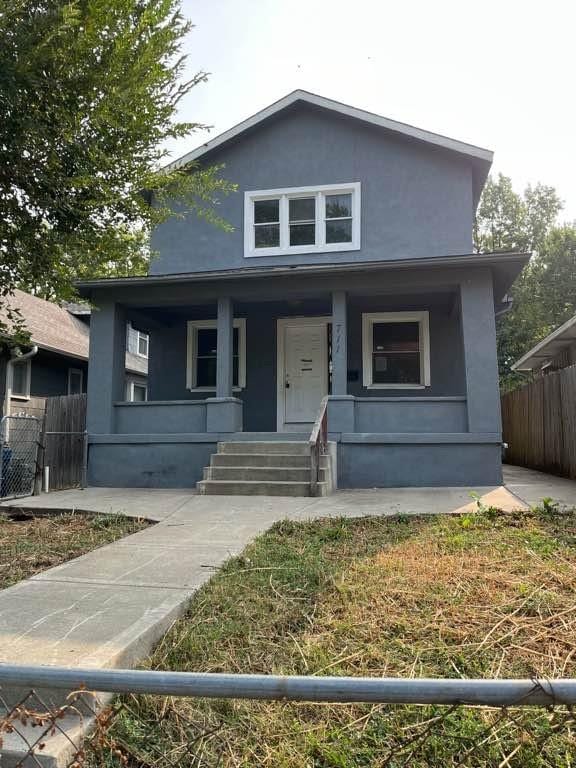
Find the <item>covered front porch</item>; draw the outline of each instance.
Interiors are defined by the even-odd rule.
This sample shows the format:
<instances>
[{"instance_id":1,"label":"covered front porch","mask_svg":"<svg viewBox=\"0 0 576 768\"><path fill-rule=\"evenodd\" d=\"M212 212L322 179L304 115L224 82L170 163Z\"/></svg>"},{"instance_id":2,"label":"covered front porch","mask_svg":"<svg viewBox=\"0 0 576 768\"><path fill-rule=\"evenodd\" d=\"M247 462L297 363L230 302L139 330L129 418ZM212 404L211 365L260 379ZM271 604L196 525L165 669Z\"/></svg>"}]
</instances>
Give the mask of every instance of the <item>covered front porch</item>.
<instances>
[{"instance_id":1,"label":"covered front porch","mask_svg":"<svg viewBox=\"0 0 576 768\"><path fill-rule=\"evenodd\" d=\"M490 268L464 269L460 267L391 269L379 263L378 268L268 270L267 276L248 269L245 275L231 274L101 281L89 289L97 308L92 319L88 406L90 484L135 487L192 487L201 477L220 441L307 441L323 398L327 397L329 439L337 445L338 487L474 485L500 483L500 429L494 319L494 281ZM148 402L125 403L121 372L127 323L150 334Z\"/></svg>"}]
</instances>

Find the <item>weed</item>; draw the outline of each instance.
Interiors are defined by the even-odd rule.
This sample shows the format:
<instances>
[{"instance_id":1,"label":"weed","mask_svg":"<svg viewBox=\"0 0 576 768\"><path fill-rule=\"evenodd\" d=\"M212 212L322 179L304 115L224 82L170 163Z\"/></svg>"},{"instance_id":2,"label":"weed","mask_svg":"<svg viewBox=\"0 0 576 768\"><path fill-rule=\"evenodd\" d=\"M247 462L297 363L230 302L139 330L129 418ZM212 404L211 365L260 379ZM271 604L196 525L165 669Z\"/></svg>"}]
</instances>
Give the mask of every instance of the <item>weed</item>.
<instances>
[{"instance_id":1,"label":"weed","mask_svg":"<svg viewBox=\"0 0 576 768\"><path fill-rule=\"evenodd\" d=\"M555 516L561 512L559 503L549 497L544 497L541 501L533 510L536 514L544 516Z\"/></svg>"}]
</instances>

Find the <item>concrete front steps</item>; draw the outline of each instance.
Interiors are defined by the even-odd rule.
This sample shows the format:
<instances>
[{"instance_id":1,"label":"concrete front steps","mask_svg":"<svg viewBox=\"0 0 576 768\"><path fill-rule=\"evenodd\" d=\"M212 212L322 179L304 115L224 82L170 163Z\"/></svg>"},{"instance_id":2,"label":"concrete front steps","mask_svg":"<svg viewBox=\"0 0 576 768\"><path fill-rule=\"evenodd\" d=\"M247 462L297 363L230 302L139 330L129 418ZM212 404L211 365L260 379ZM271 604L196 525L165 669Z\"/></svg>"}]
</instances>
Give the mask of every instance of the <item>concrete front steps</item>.
<instances>
[{"instance_id":1,"label":"concrete front steps","mask_svg":"<svg viewBox=\"0 0 576 768\"><path fill-rule=\"evenodd\" d=\"M204 479L197 483L198 493L209 495L251 495L305 497L311 496L310 478L311 468L310 450L308 442L282 441L244 441L224 442L218 443L218 452L212 455L210 465L204 469ZM328 495L330 488L330 465L329 456L322 456L320 462L320 474L317 495Z\"/></svg>"}]
</instances>

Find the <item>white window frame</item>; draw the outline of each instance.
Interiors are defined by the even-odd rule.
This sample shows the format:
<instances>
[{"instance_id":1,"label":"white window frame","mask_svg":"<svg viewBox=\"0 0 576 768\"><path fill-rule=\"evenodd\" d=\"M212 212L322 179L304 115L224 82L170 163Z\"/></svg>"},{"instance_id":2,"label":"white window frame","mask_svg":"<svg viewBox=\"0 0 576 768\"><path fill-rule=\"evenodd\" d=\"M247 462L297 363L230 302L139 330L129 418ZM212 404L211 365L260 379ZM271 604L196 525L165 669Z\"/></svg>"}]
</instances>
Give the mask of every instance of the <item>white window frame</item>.
<instances>
[{"instance_id":1,"label":"white window frame","mask_svg":"<svg viewBox=\"0 0 576 768\"><path fill-rule=\"evenodd\" d=\"M363 313L362 318L363 383L364 387L371 389L422 389L430 386L431 379L430 374L430 348L429 315L428 311ZM373 333L373 325L377 323L393 323L396 322L415 322L419 323L420 343L420 383L374 383L372 377Z\"/></svg>"},{"instance_id":2,"label":"white window frame","mask_svg":"<svg viewBox=\"0 0 576 768\"><path fill-rule=\"evenodd\" d=\"M10 397L13 399L25 401L30 400L31 380L31 359L27 359L18 363L17 357L10 365ZM26 390L24 394L20 393L14 393L13 388L13 374L15 365L25 365L26 369L25 380L26 384L25 389Z\"/></svg>"},{"instance_id":3,"label":"white window frame","mask_svg":"<svg viewBox=\"0 0 576 768\"><path fill-rule=\"evenodd\" d=\"M244 256L248 258L252 257L333 252L359 250L361 246L361 182L332 185L313 186L247 191L244 197ZM325 212L325 197L334 194L352 194L352 241L343 243L326 243ZM289 200L293 198L312 197L316 198L315 216L316 232L316 243L312 245L289 246ZM280 246L264 248L255 248L254 201L279 199L280 235Z\"/></svg>"},{"instance_id":4,"label":"white window frame","mask_svg":"<svg viewBox=\"0 0 576 768\"><path fill-rule=\"evenodd\" d=\"M147 383L129 379L127 382L127 393L126 391L127 401L132 402L146 402L148 399L148 387ZM145 401L135 401L134 396L134 390L135 386L141 387L145 389Z\"/></svg>"},{"instance_id":5,"label":"white window frame","mask_svg":"<svg viewBox=\"0 0 576 768\"><path fill-rule=\"evenodd\" d=\"M137 343L136 348L136 354L141 357L148 359L149 355L149 335L138 330L136 330L137 337L136 339ZM140 342L143 338L146 343L146 353L144 354L139 351L140 347Z\"/></svg>"},{"instance_id":6,"label":"white window frame","mask_svg":"<svg viewBox=\"0 0 576 768\"><path fill-rule=\"evenodd\" d=\"M128 323L128 339L130 338L130 334L133 334L134 342L136 342L131 346L128 340L128 351L135 355L144 359L149 359L149 334L140 331L133 327L131 323ZM146 339L146 354L139 353L140 338ZM129 347L133 346L133 352Z\"/></svg>"},{"instance_id":7,"label":"white window frame","mask_svg":"<svg viewBox=\"0 0 576 768\"><path fill-rule=\"evenodd\" d=\"M202 387L196 386L197 376L197 330L202 329L217 329L217 320L201 320L187 321L187 354L186 377L186 388L191 391L198 392L214 392L217 387ZM245 388L246 384L246 318L238 318L233 321L234 328L238 328L238 355L239 359L238 386L234 386L233 390L237 392Z\"/></svg>"},{"instance_id":8,"label":"white window frame","mask_svg":"<svg viewBox=\"0 0 576 768\"><path fill-rule=\"evenodd\" d=\"M82 369L72 368L68 368L68 374L67 391L68 395L72 394L71 391L71 379L73 374L80 374L80 393L84 392L83 391L84 381L84 372Z\"/></svg>"}]
</instances>

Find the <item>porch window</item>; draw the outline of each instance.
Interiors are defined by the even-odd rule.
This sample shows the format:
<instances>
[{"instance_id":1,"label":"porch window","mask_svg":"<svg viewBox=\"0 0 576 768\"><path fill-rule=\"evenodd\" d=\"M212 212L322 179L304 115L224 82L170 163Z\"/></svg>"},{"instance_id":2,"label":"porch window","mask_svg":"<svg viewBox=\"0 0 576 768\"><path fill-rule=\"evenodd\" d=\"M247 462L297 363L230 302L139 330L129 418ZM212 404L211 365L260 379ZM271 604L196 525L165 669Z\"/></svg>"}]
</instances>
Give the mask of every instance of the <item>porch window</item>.
<instances>
[{"instance_id":1,"label":"porch window","mask_svg":"<svg viewBox=\"0 0 576 768\"><path fill-rule=\"evenodd\" d=\"M188 327L187 384L189 390L210 392L216 390L217 344L217 324L215 319L206 321L189 321ZM233 336L233 386L236 391L245 387L245 319L238 319L234 321Z\"/></svg>"},{"instance_id":2,"label":"porch window","mask_svg":"<svg viewBox=\"0 0 576 768\"><path fill-rule=\"evenodd\" d=\"M332 186L306 187L245 192L245 257L356 250L360 248L360 182Z\"/></svg>"},{"instance_id":3,"label":"porch window","mask_svg":"<svg viewBox=\"0 0 576 768\"><path fill-rule=\"evenodd\" d=\"M363 314L363 386L371 388L417 388L430 386L430 364L429 313L425 311L415 312L371 313Z\"/></svg>"}]
</instances>

